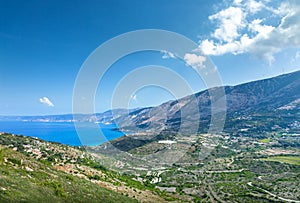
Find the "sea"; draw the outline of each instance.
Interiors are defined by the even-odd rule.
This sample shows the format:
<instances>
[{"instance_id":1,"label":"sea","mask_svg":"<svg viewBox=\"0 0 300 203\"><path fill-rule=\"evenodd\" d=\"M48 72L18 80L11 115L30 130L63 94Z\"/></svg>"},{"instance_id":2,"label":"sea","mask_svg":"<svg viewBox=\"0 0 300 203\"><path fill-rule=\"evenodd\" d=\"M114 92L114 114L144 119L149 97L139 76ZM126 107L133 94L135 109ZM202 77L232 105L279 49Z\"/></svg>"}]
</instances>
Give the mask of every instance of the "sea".
<instances>
[{"instance_id":1,"label":"sea","mask_svg":"<svg viewBox=\"0 0 300 203\"><path fill-rule=\"evenodd\" d=\"M108 141L115 139L124 135L122 132L114 130L117 126L114 124L110 124L92 123L86 122L82 123L78 123L75 129L75 124L72 122L34 122L12 121L0 121L0 132L5 132L20 135L35 137L48 141L56 142L69 145L76 146L96 146Z\"/></svg>"}]
</instances>

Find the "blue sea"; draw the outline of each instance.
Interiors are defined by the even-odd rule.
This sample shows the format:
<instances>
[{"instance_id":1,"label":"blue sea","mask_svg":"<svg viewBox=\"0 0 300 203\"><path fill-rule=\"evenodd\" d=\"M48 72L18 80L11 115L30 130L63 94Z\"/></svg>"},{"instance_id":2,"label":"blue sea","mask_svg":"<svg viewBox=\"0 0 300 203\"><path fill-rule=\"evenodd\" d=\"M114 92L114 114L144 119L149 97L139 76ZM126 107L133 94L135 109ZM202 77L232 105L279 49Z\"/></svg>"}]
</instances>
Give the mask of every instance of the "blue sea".
<instances>
[{"instance_id":1,"label":"blue sea","mask_svg":"<svg viewBox=\"0 0 300 203\"><path fill-rule=\"evenodd\" d=\"M12 122L4 121L0 121L0 132L4 132L33 137L37 137L44 140L50 141L57 142L74 146L79 146L83 145L90 146L95 146L103 143L109 140L115 139L124 135L122 132L112 130L118 126L112 124L108 125L91 123L80 123L76 131L74 123L70 122L32 122L10 121ZM98 124L102 128L99 130Z\"/></svg>"}]
</instances>

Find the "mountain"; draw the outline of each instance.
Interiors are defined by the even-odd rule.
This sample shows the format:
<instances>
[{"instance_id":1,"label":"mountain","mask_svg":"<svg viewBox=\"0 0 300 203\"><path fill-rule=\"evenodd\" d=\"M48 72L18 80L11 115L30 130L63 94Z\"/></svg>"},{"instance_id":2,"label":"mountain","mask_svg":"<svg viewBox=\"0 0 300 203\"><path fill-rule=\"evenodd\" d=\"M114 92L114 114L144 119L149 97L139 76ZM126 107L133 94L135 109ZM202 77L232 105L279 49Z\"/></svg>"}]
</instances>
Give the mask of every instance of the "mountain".
<instances>
[{"instance_id":1,"label":"mountain","mask_svg":"<svg viewBox=\"0 0 300 203\"><path fill-rule=\"evenodd\" d=\"M0 121L25 121L48 122L94 122L109 123L116 122L119 126L121 130L128 131L155 132L178 130L182 120L186 122L184 128L188 130L192 126L200 120L199 130L203 131L207 130L212 114L211 108L212 100L216 103L220 100L225 99L226 105L226 112L227 116L231 117L235 115L251 114L255 113L292 110L299 111L300 95L300 70L292 73L282 75L275 77L233 86L228 86L211 88L183 98L166 102L156 107L151 107L132 109L119 109L109 110L102 113L88 114L76 114L33 116L0 116ZM224 97L214 98L214 92L224 92Z\"/></svg>"},{"instance_id":2,"label":"mountain","mask_svg":"<svg viewBox=\"0 0 300 203\"><path fill-rule=\"evenodd\" d=\"M152 181L160 188L178 193L195 195L199 198L193 202L299 202L300 196L299 184L300 148L300 71L275 77L234 86L217 87L207 90L173 101L169 101L156 107L143 108L120 117L116 120L121 130L130 132L124 136L104 144L88 148L92 153L104 155L118 161L118 167L127 173L138 174L146 173L152 177ZM210 120L215 117L224 119L222 112L227 116L222 130L218 131L209 131L210 127L214 128ZM227 102L225 108L221 104L222 100ZM215 102L217 108L213 109Z\"/></svg>"},{"instance_id":3,"label":"mountain","mask_svg":"<svg viewBox=\"0 0 300 203\"><path fill-rule=\"evenodd\" d=\"M226 111L227 117L232 117L237 115L245 115L264 112L270 112L281 111L293 108L294 113L299 113L300 95L300 71L295 72L267 79L247 83L235 86L224 86L226 106ZM134 111L117 119L120 129L131 131L134 129L145 132L161 132L165 131L169 132L178 130L181 124L181 120L187 121L186 122L185 130L182 132L187 132L193 125L197 124L200 115L200 120L199 131L203 131L207 130L211 117L211 108L212 98L209 92L217 91L223 88L222 87L218 87L207 90L176 100L167 102L155 107L145 108ZM185 116L184 118L181 114L184 109Z\"/></svg>"},{"instance_id":4,"label":"mountain","mask_svg":"<svg viewBox=\"0 0 300 203\"><path fill-rule=\"evenodd\" d=\"M128 114L128 112L134 111L138 109L134 109L130 110L124 109L115 109L113 110L109 110L102 113L88 114L78 114L72 115L74 114L54 115L34 116L0 116L0 121L21 121L40 122L95 122L106 123L110 123L115 119L121 116L121 115Z\"/></svg>"},{"instance_id":5,"label":"mountain","mask_svg":"<svg viewBox=\"0 0 300 203\"><path fill-rule=\"evenodd\" d=\"M224 122L220 126L224 129L219 129L215 132L225 132L234 135L248 136L265 135L266 132L270 132L273 128L288 129L299 129L292 126L299 126L300 112L300 71L295 72L267 79L256 81L234 86L217 87L196 93L177 100L167 102L155 107L143 108L121 116L114 121L119 125L119 130L131 132L123 137L112 141L112 145L123 151L128 151L161 140L171 140L178 139L179 136L189 136L200 133L209 133L209 129L213 127L211 123L212 116L220 120L224 118ZM223 99L226 104L226 108L223 112L223 116L218 114L222 113L222 108L212 111L211 107L213 101L218 104ZM224 97L210 95L211 92L221 92L225 92ZM292 141L288 141L289 146ZM224 116L226 114L226 121ZM280 142L287 142L283 140Z\"/></svg>"},{"instance_id":6,"label":"mountain","mask_svg":"<svg viewBox=\"0 0 300 203\"><path fill-rule=\"evenodd\" d=\"M282 75L275 77L234 86L228 86L211 88L183 98L166 102L156 107L152 107L133 109L116 109L94 114L78 114L74 115L70 114L60 115L38 116L0 116L0 121L23 121L46 122L88 122L117 123L120 130L130 132L141 132L151 134L159 132L160 135L181 133L188 134L199 132L207 132L211 125L211 121L212 117L222 113L220 120L227 118L234 118L238 116L254 114L267 113L271 114L275 112L278 115L285 115L288 110L289 115L299 116L300 92L300 71ZM212 101L216 104L224 102L225 106L212 110Z\"/></svg>"}]
</instances>

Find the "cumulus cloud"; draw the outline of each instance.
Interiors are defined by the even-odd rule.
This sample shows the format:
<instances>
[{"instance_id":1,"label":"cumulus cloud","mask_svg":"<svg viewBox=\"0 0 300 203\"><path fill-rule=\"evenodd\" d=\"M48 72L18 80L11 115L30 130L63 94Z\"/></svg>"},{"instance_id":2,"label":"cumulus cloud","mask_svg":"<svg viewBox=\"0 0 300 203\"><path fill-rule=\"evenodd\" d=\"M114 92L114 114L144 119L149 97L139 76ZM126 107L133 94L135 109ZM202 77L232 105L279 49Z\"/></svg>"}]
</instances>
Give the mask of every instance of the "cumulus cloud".
<instances>
[{"instance_id":1,"label":"cumulus cloud","mask_svg":"<svg viewBox=\"0 0 300 203\"><path fill-rule=\"evenodd\" d=\"M237 7L230 7L228 8L223 10L211 16L208 18L212 21L218 21L219 25L212 35L215 38L221 41L227 42L231 42L239 36L238 30L244 27L245 27L244 18L244 13L241 8Z\"/></svg>"},{"instance_id":2,"label":"cumulus cloud","mask_svg":"<svg viewBox=\"0 0 300 203\"><path fill-rule=\"evenodd\" d=\"M260 1L250 0L234 0L230 6L209 17L209 19L212 23L216 23L216 27L211 36L211 38L205 39L199 42L199 50L208 55L221 55L229 53L234 54L238 54L249 53L266 60L271 63L275 60L274 55L279 52L287 48L291 48L300 47L300 1L292 0L282 1L278 7L272 6L272 1L264 0Z\"/></svg>"},{"instance_id":3,"label":"cumulus cloud","mask_svg":"<svg viewBox=\"0 0 300 203\"><path fill-rule=\"evenodd\" d=\"M50 98L44 97L40 98L39 100L41 103L51 107L54 107L54 104L48 99Z\"/></svg>"},{"instance_id":4,"label":"cumulus cloud","mask_svg":"<svg viewBox=\"0 0 300 203\"><path fill-rule=\"evenodd\" d=\"M264 8L265 8L265 5L261 2L260 2L253 0L248 0L245 4L247 10L251 13L256 13L260 11Z\"/></svg>"},{"instance_id":5,"label":"cumulus cloud","mask_svg":"<svg viewBox=\"0 0 300 203\"><path fill-rule=\"evenodd\" d=\"M200 69L205 67L205 65L203 64L206 60L206 57L201 55L199 55L192 53L187 53L186 55L185 53L184 59L187 65L189 65L193 67L194 68Z\"/></svg>"},{"instance_id":6,"label":"cumulus cloud","mask_svg":"<svg viewBox=\"0 0 300 203\"><path fill-rule=\"evenodd\" d=\"M163 54L162 58L165 59L172 58L176 58L175 54L171 52L164 50L162 50L161 53Z\"/></svg>"},{"instance_id":7,"label":"cumulus cloud","mask_svg":"<svg viewBox=\"0 0 300 203\"><path fill-rule=\"evenodd\" d=\"M240 5L242 1L243 0L234 0L233 3L233 4L238 5Z\"/></svg>"}]
</instances>

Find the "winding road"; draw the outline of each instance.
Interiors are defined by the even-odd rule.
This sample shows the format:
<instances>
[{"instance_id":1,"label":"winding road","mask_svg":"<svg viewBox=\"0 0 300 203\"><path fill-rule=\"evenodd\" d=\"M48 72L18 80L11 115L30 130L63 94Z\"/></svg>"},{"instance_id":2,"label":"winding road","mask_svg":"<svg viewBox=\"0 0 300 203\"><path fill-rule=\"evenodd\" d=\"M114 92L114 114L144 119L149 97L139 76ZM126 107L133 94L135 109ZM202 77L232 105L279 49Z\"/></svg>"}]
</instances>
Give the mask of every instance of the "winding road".
<instances>
[{"instance_id":1,"label":"winding road","mask_svg":"<svg viewBox=\"0 0 300 203\"><path fill-rule=\"evenodd\" d=\"M277 195L266 190L259 187L253 185L252 182L248 182L247 184L252 187L255 187L265 192L270 195L279 199L283 201L296 203L300 203L300 201L296 200L289 199L281 197Z\"/></svg>"}]
</instances>

